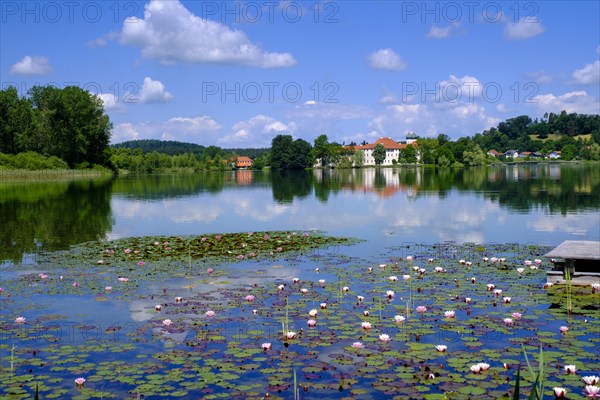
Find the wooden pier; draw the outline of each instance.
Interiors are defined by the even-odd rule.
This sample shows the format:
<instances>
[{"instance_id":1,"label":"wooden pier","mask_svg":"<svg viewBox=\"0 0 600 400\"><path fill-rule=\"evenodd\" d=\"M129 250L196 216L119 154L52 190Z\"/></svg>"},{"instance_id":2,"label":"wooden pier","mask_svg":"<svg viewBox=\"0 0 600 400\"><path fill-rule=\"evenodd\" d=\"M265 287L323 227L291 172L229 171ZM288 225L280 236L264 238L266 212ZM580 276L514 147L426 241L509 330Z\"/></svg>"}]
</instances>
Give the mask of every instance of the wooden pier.
<instances>
[{"instance_id":1,"label":"wooden pier","mask_svg":"<svg viewBox=\"0 0 600 400\"><path fill-rule=\"evenodd\" d=\"M571 279L571 283L575 285L590 285L594 283L600 283L600 241L573 241L569 240L564 242L544 256L553 260L554 268L547 273L547 279L549 283L565 283L565 271L569 271Z\"/></svg>"}]
</instances>

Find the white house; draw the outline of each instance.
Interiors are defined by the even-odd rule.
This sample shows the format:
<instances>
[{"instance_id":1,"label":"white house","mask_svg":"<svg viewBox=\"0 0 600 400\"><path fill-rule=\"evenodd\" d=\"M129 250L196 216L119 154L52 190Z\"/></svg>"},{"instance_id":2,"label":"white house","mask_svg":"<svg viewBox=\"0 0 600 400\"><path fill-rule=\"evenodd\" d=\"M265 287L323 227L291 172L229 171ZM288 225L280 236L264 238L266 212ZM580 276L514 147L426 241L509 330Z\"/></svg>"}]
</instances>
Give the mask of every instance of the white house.
<instances>
[{"instance_id":1,"label":"white house","mask_svg":"<svg viewBox=\"0 0 600 400\"><path fill-rule=\"evenodd\" d=\"M375 143L356 146L353 147L357 151L359 150L363 152L363 165L367 166L372 165L376 165L373 155L373 150L377 144L382 144L386 151L386 157L381 165L385 166L389 165L393 165L393 160L397 161L400 155L400 151L408 145L404 144L400 144L388 137L381 137L374 142Z\"/></svg>"}]
</instances>

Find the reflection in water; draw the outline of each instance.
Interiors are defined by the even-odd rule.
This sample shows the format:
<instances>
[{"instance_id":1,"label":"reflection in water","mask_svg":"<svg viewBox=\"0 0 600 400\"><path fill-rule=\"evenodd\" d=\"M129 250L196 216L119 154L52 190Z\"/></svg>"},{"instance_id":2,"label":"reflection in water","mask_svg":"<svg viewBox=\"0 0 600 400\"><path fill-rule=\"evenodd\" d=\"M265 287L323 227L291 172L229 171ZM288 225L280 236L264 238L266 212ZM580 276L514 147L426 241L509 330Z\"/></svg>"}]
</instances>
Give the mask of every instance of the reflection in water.
<instances>
[{"instance_id":1,"label":"reflection in water","mask_svg":"<svg viewBox=\"0 0 600 400\"><path fill-rule=\"evenodd\" d=\"M102 239L112 226L110 202L112 181L108 179L82 180L67 182L45 182L11 183L0 185L0 260L22 261L23 253L35 254L40 251L50 251L68 248L70 244Z\"/></svg>"},{"instance_id":2,"label":"reflection in water","mask_svg":"<svg viewBox=\"0 0 600 400\"><path fill-rule=\"evenodd\" d=\"M589 235L596 241L600 233L588 227L597 220L600 197L600 164L530 164L467 169L441 169L417 167L298 171L254 171L246 170L197 174L126 176L111 180L56 182L0 183L0 260L22 261L24 253L34 254L38 251L65 249L71 244L120 236L163 234L194 234L202 232L232 232L252 230L319 228L344 235L355 235L357 230L371 238L385 230L415 236L468 241L489 240L492 231L504 241L515 240L513 236L498 232L500 226L514 224L516 214L525 216L518 229L522 232L553 232L577 236Z\"/></svg>"}]
</instances>

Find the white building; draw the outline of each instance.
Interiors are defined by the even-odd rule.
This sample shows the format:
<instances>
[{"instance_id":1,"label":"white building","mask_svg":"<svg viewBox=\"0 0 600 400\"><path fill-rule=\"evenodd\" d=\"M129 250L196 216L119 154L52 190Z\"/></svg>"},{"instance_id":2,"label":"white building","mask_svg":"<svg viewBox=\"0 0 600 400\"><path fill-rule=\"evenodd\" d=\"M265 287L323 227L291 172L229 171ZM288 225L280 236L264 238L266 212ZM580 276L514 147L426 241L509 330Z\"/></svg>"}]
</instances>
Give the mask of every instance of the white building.
<instances>
[{"instance_id":1,"label":"white building","mask_svg":"<svg viewBox=\"0 0 600 400\"><path fill-rule=\"evenodd\" d=\"M381 137L371 144L356 146L353 148L357 151L359 150L363 152L363 165L367 166L372 165L376 165L373 155L373 150L377 144L382 144L386 151L386 157L381 165L386 166L393 165L393 160L399 161L400 151L405 148L408 144L400 144L388 137ZM412 140L411 145L416 145L416 140Z\"/></svg>"}]
</instances>

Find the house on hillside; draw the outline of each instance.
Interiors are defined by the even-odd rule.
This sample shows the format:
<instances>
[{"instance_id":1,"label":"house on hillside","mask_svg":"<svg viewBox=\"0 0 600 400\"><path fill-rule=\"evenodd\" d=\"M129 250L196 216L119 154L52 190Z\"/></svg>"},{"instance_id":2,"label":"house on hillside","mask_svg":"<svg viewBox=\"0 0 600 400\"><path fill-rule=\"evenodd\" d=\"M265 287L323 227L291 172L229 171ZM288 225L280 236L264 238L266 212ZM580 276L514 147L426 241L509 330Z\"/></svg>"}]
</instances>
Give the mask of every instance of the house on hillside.
<instances>
[{"instance_id":1,"label":"house on hillside","mask_svg":"<svg viewBox=\"0 0 600 400\"><path fill-rule=\"evenodd\" d=\"M519 154L518 152L518 157L521 158L529 158L533 155L532 154L531 152L520 152Z\"/></svg>"},{"instance_id":2,"label":"house on hillside","mask_svg":"<svg viewBox=\"0 0 600 400\"><path fill-rule=\"evenodd\" d=\"M552 159L556 159L561 158L561 151L554 151L547 154L547 158Z\"/></svg>"},{"instance_id":3,"label":"house on hillside","mask_svg":"<svg viewBox=\"0 0 600 400\"><path fill-rule=\"evenodd\" d=\"M515 159L519 157L519 152L516 150L507 150L504 154L506 158L510 158Z\"/></svg>"},{"instance_id":4,"label":"house on hillside","mask_svg":"<svg viewBox=\"0 0 600 400\"><path fill-rule=\"evenodd\" d=\"M502 153L500 153L494 149L489 150L486 154L494 157L498 157L502 155Z\"/></svg>"},{"instance_id":5,"label":"house on hillside","mask_svg":"<svg viewBox=\"0 0 600 400\"><path fill-rule=\"evenodd\" d=\"M252 168L253 164L253 160L250 158L246 156L238 156L236 160L235 161L235 168L238 169L245 169Z\"/></svg>"}]
</instances>

